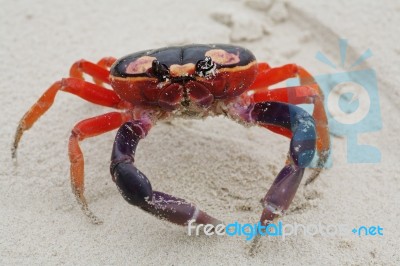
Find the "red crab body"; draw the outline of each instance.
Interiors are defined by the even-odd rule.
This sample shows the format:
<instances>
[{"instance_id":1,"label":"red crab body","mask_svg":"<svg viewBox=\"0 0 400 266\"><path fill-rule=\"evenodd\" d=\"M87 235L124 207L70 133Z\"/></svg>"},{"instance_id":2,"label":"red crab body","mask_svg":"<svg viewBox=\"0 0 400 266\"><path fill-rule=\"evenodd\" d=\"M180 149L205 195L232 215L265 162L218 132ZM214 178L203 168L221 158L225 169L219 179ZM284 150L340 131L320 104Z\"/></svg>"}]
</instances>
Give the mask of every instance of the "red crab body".
<instances>
[{"instance_id":1,"label":"red crab body","mask_svg":"<svg viewBox=\"0 0 400 266\"><path fill-rule=\"evenodd\" d=\"M301 67L293 64L272 68L267 64L257 62L253 54L248 50L238 46L223 44L177 46L139 52L117 59L109 57L102 59L96 64L83 60L76 62L71 68L69 77L56 82L48 89L22 118L17 128L13 149L14 158L18 144L24 131L28 129L50 108L58 91L69 92L93 103L118 109L123 112L112 112L84 120L76 124L72 131L69 143L69 156L71 164L71 180L73 191L85 214L98 224L99 220L89 209L84 196L84 163L79 141L119 128L112 151L110 171L113 179L126 201L158 217L180 225L187 224L191 219L200 224L217 224L221 222L210 216L185 200L153 189L147 177L137 169L133 163L136 148L140 139L145 137L153 125L159 120L180 115L203 117L210 115L225 115L239 122L249 125L259 125L291 139L288 160L265 196L263 202L263 212L260 220L262 224L267 224L288 208L296 192L304 173L304 169L309 165L316 151L318 158L318 166L323 167L330 148L327 121L323 103L323 96L313 77ZM295 87L268 89L270 85L283 81L292 77L299 77L302 85ZM315 106L312 116L295 105L309 102ZM93 77L95 84L85 81L83 77L84 73ZM113 90L105 88L102 83L110 84ZM317 176L320 170L316 170L309 182Z\"/></svg>"},{"instance_id":2,"label":"red crab body","mask_svg":"<svg viewBox=\"0 0 400 266\"><path fill-rule=\"evenodd\" d=\"M149 105L158 106L167 111L175 110L182 106L190 109L207 108L217 99L227 99L243 94L255 80L257 73L257 63L253 54L244 48L228 45L188 45L183 46L144 51L132 54L119 59L110 69L110 80L113 88L121 98L136 105Z\"/></svg>"}]
</instances>

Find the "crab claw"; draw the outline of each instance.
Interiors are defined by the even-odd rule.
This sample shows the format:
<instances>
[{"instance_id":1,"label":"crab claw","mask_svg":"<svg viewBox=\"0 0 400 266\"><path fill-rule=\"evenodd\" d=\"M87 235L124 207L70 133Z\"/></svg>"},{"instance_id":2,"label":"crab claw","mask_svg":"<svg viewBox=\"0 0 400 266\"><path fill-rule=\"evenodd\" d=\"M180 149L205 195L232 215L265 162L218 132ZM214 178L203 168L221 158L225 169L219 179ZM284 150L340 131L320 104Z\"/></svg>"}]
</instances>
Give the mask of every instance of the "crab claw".
<instances>
[{"instance_id":1,"label":"crab claw","mask_svg":"<svg viewBox=\"0 0 400 266\"><path fill-rule=\"evenodd\" d=\"M145 137L151 126L146 120L141 120L124 123L120 128L116 136L113 149L110 169L114 181L117 185L121 194L128 203L138 207L147 212L157 217L179 225L187 225L192 219L198 224L211 224L215 225L223 223L197 208L194 204L190 203L183 199L158 191L153 191L152 187L146 176L133 165L135 150L140 139Z\"/></svg>"},{"instance_id":2,"label":"crab claw","mask_svg":"<svg viewBox=\"0 0 400 266\"><path fill-rule=\"evenodd\" d=\"M244 120L244 122L263 125L271 125L288 130L292 133L289 151L289 159L274 181L271 187L268 191L262 202L264 208L261 217L260 221L262 225L266 225L285 212L289 207L294 197L303 176L305 168L310 164L315 154L316 138L315 122L312 116L302 109L294 105L278 102L264 102L249 105L235 104L229 111L231 116Z\"/></svg>"}]
</instances>

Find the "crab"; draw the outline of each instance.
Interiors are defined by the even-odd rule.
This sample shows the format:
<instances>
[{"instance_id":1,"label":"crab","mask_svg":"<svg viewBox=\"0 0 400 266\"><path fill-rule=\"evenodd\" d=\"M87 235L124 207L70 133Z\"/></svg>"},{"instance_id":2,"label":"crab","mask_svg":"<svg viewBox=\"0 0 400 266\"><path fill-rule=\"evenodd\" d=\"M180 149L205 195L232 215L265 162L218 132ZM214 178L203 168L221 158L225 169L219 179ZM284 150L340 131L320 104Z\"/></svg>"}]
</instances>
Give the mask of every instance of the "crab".
<instances>
[{"instance_id":1,"label":"crab","mask_svg":"<svg viewBox=\"0 0 400 266\"><path fill-rule=\"evenodd\" d=\"M302 179L305 170L316 156L318 166L308 182L315 178L326 161L330 148L328 124L323 102L323 94L312 76L303 68L295 64L288 64L273 68L266 63L257 61L253 53L243 47L226 44L213 44L209 45L194 44L190 45L175 46L137 52L118 59L111 57L105 57L96 64L82 59L73 64L70 70L70 77L61 79L50 86L25 114L18 124L12 149L12 155L15 159L18 145L22 136L52 105L56 95L60 91L71 93L93 104L114 108L118 110L80 121L73 127L69 140L68 149L72 190L83 211L94 224L102 222L89 208L84 193L84 158L79 145L79 141L118 129L112 150L110 170L112 177L124 199L129 203L157 217L179 225L186 225L191 221L200 224L211 224L216 225L222 222L201 210L195 205L183 199L153 189L148 179L134 164L135 150L140 140L144 138L157 121L168 120L175 117L198 118L221 115L226 116L246 126L260 126L291 139L286 162L263 199L260 221L264 225L269 223L284 213L289 207ZM300 78L300 86L269 89L273 85L294 77ZM299 104L313 104L312 114L297 106ZM84 74L93 77L94 83L85 80Z\"/></svg>"}]
</instances>

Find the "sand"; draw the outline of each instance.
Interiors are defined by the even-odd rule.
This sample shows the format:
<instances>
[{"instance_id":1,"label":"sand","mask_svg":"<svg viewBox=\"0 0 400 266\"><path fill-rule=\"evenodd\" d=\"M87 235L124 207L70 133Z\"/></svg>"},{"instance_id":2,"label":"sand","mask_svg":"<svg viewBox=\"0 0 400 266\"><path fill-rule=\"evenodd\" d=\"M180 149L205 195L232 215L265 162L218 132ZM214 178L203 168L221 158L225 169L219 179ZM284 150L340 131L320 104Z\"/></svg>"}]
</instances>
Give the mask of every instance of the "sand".
<instances>
[{"instance_id":1,"label":"sand","mask_svg":"<svg viewBox=\"0 0 400 266\"><path fill-rule=\"evenodd\" d=\"M34 1L1 1L0 20L1 95L0 174L0 265L28 264L133 265L259 264L288 265L296 264L333 265L400 265L400 235L397 229L400 213L399 136L399 44L400 4L394 1L332 1L328 2L305 0L287 3L276 1L218 1L204 0L181 3L170 1L141 1L119 4L103 1ZM303 66L316 75L338 72L315 59L316 52L321 51L335 63L340 62L338 38L348 38L348 62L352 62L369 48L374 55L356 69L372 68L377 76L382 124L381 130L360 135L359 142L371 145L381 150L380 163L347 163L346 138L332 135L333 166L323 172L315 182L308 186L302 183L289 211L281 220L285 223L318 224L347 224L351 226L382 226L383 236L357 236L350 234L330 237L297 235L284 239L263 237L256 248L242 237L188 236L187 229L161 221L126 203L120 195L109 174L109 159L115 131L82 142L86 163L86 194L91 208L103 221L103 225L93 225L84 217L70 190L67 143L71 128L82 119L104 113L110 109L91 105L71 95L60 92L51 110L21 139L17 165L11 159L10 148L18 121L31 105L51 83L68 75L69 66L81 57L94 62L104 56L121 56L144 49L190 43L233 43L250 48L260 61L266 61L275 66L293 62ZM225 118L211 118L204 120L175 120L171 123L159 123L138 147L136 164L150 179L154 188L188 199L227 223L234 222L253 223L258 221L262 209L259 203L284 163L288 140L260 128L245 128Z\"/></svg>"}]
</instances>

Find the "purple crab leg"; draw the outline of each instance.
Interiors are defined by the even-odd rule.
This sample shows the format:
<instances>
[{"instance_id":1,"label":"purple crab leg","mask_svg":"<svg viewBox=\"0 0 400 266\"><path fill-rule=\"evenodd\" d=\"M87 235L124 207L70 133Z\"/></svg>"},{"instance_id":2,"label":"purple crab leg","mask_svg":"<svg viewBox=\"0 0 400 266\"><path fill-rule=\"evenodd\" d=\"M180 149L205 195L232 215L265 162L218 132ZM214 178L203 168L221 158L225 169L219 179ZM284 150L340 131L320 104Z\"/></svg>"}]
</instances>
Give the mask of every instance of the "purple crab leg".
<instances>
[{"instance_id":1,"label":"purple crab leg","mask_svg":"<svg viewBox=\"0 0 400 266\"><path fill-rule=\"evenodd\" d=\"M282 215L289 207L295 195L304 173L304 168L308 166L314 157L315 151L316 138L315 123L313 117L303 109L294 105L278 102L262 102L245 107L241 105L236 105L230 111L231 116L241 118L244 122L279 126L290 130L293 134L290 142L289 159L274 181L263 200L263 212L260 220L263 225L267 224L279 215Z\"/></svg>"},{"instance_id":2,"label":"purple crab leg","mask_svg":"<svg viewBox=\"0 0 400 266\"><path fill-rule=\"evenodd\" d=\"M162 192L154 191L147 177L134 166L134 159L136 148L140 139L144 138L147 134L151 127L151 122L143 119L127 122L121 126L117 133L113 148L110 169L113 180L117 185L121 194L127 202L142 209L147 212L159 218L164 219L179 225L186 225L189 221L193 220L198 224L212 224L216 225L222 222L210 216L196 207L196 206L182 199Z\"/></svg>"}]
</instances>

